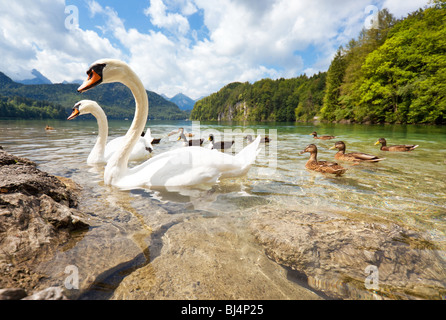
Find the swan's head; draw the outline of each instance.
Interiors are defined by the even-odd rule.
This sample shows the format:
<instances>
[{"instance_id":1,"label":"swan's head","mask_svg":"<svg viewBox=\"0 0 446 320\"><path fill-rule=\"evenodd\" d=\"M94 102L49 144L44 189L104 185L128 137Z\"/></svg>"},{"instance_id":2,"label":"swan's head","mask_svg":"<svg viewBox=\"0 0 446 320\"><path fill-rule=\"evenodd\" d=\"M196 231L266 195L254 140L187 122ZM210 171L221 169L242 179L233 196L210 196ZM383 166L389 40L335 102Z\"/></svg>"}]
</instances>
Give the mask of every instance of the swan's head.
<instances>
[{"instance_id":1,"label":"swan's head","mask_svg":"<svg viewBox=\"0 0 446 320\"><path fill-rule=\"evenodd\" d=\"M113 59L101 59L93 63L86 72L88 77L83 83L77 90L82 93L102 83L120 82L123 76L132 72L129 66L124 62L119 60Z\"/></svg>"},{"instance_id":2,"label":"swan's head","mask_svg":"<svg viewBox=\"0 0 446 320\"><path fill-rule=\"evenodd\" d=\"M81 115L92 113L94 112L94 110L100 109L100 107L95 101L89 100L84 100L77 102L74 106L72 110L73 110L71 114L67 119L67 120L71 120Z\"/></svg>"}]
</instances>

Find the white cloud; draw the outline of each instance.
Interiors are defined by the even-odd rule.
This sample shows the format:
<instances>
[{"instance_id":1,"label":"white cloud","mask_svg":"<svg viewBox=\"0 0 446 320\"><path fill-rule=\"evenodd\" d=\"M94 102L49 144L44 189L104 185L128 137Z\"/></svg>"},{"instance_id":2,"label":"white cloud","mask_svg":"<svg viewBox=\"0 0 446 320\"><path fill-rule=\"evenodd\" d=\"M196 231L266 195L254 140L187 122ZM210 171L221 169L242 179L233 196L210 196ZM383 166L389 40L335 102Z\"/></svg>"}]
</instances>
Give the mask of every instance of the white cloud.
<instances>
[{"instance_id":1,"label":"white cloud","mask_svg":"<svg viewBox=\"0 0 446 320\"><path fill-rule=\"evenodd\" d=\"M162 0L150 0L150 6L144 10L144 14L150 17L151 22L156 26L161 28L165 28L171 32L177 34L184 35L189 29L189 24L187 19L183 16L179 14L175 13L175 14L166 12L167 8Z\"/></svg>"},{"instance_id":2,"label":"white cloud","mask_svg":"<svg viewBox=\"0 0 446 320\"><path fill-rule=\"evenodd\" d=\"M0 71L4 72L16 79L22 79L30 76L30 70L37 69L53 82L70 81L85 77L85 69L88 65L87 61L95 60L97 56L107 55L121 58L120 52L112 46L108 39L103 38L93 31L76 28L70 30L66 28L65 23L66 16L65 9L65 0L28 0L14 1L0 0L0 41Z\"/></svg>"},{"instance_id":3,"label":"white cloud","mask_svg":"<svg viewBox=\"0 0 446 320\"><path fill-rule=\"evenodd\" d=\"M306 1L266 0L151 0L145 10L136 14L144 15L159 29L155 30L129 28L116 10L93 0L86 2L90 18L97 21L101 34L93 30L76 29L68 31L64 26L65 0L51 0L51 6L44 0L28 0L14 1L0 0L0 70L16 77L25 77L34 67L54 82L83 78L86 67L95 60L106 57L120 58L128 62L138 73L147 89L170 96L182 92L194 98L212 93L232 81L254 81L264 78L295 77L305 72L311 74L327 70L333 55L339 46L356 37L363 26L366 16L364 9L370 4L370 0L345 0L341 1L321 0ZM407 0L383 0L376 5L380 8L387 7L399 16L423 6L425 1ZM192 17L196 19L202 18L204 23L200 30L200 38L191 26Z\"/></svg>"}]
</instances>

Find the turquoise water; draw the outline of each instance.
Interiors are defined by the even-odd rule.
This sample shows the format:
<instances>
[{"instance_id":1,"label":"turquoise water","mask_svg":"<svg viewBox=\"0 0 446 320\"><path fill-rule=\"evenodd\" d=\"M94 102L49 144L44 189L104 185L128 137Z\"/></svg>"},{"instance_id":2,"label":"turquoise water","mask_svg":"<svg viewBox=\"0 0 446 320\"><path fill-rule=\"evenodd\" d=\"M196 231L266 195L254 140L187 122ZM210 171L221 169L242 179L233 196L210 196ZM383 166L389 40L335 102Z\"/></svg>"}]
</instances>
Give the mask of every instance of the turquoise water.
<instances>
[{"instance_id":1,"label":"turquoise water","mask_svg":"<svg viewBox=\"0 0 446 320\"><path fill-rule=\"evenodd\" d=\"M153 230L160 225L168 225L197 214L204 216L223 215L238 212L241 218L252 208L262 205L280 208L297 208L304 211L326 210L336 212L344 212L357 217L369 216L382 218L419 231L441 248L446 250L446 127L437 126L268 123L218 123L208 122L194 123L187 121L148 121L153 138L162 138L161 143L155 146L154 155L181 146L176 135L168 136L170 132L182 127L198 136L206 138L210 132L225 140L236 138L234 153L247 144L242 138L247 134L267 134L273 139L271 143L263 147L256 162L245 177L223 180L209 188L147 189L124 191L102 185L103 168L87 166L86 159L96 139L97 125L94 120L77 120L73 121L34 121L0 120L0 144L7 151L19 156L26 157L38 163L39 168L52 174L71 178L83 187L81 210L89 212L100 222L95 230L85 235L76 252L72 250L57 259L81 259L87 249L89 241L97 240L95 233L102 229L101 238L116 237L126 238L142 230L138 223L129 223L129 212L138 219L143 219L147 227ZM308 171L305 167L309 154L299 154L310 142L318 146L318 159L334 161L335 150L328 150L338 140L344 141L348 152L359 151L386 158L382 162L360 164L342 163L348 170L341 178ZM374 144L381 137L387 138L388 144L419 144L414 152L400 153L381 152ZM75 263L97 271L115 265L115 260L99 258L100 255L91 261ZM124 135L131 121L110 121L110 137ZM337 139L326 141L316 140L309 134L315 130L320 135L335 135ZM147 212L149 205L151 212L162 210L166 214L161 217ZM127 254L124 248L115 250L115 254L123 256ZM46 124L54 127L55 131L44 131ZM56 262L44 268L55 268Z\"/></svg>"}]
</instances>

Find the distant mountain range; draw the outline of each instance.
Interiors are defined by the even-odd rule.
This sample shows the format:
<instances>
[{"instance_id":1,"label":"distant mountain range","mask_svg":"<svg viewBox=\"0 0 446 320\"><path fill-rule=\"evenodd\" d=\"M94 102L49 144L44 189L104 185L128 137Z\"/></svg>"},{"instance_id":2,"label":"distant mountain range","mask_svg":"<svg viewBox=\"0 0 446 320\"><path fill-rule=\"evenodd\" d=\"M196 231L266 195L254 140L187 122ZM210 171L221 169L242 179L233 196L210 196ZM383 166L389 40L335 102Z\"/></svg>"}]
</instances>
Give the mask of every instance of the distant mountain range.
<instances>
[{"instance_id":1,"label":"distant mountain range","mask_svg":"<svg viewBox=\"0 0 446 320\"><path fill-rule=\"evenodd\" d=\"M165 94L161 94L162 97L168 101L172 102L178 106L181 110L186 111L191 111L193 108L196 101L187 96L182 93L179 93L172 98L168 98ZM31 79L20 80L16 80L15 82L26 85L34 85L49 84L53 84L52 82L36 69L33 69L31 73L35 77ZM63 81L62 84L80 84L84 81L80 80L75 80L70 82L66 81Z\"/></svg>"},{"instance_id":2,"label":"distant mountain range","mask_svg":"<svg viewBox=\"0 0 446 320\"><path fill-rule=\"evenodd\" d=\"M130 90L122 84L118 83L103 84L85 93L81 94L77 92L79 84L73 83L69 84L65 83L56 84L46 83L37 83L41 81L47 82L45 77L36 70L33 74L35 78L24 82L36 84L25 84L14 81L0 71L0 101L3 96L5 101L16 97L28 99L26 103L31 104L30 100L40 102L44 101L61 106L65 109L67 116L70 114L73 106L77 101L85 99L90 99L98 102L104 110L109 119L114 119L133 118L135 107L134 98ZM188 119L189 112L183 111L174 103L165 99L156 93L151 91L147 91L149 102L149 119L162 120Z\"/></svg>"}]
</instances>

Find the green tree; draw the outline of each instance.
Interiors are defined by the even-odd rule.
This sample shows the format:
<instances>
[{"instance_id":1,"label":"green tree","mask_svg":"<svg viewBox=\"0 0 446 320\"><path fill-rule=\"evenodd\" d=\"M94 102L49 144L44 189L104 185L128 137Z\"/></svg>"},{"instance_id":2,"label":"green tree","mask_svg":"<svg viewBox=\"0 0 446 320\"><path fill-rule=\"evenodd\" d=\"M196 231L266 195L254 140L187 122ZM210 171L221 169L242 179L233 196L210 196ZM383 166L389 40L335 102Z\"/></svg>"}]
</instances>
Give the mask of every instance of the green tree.
<instances>
[{"instance_id":1,"label":"green tree","mask_svg":"<svg viewBox=\"0 0 446 320\"><path fill-rule=\"evenodd\" d=\"M328 70L327 74L327 78L326 89L323 104L321 111L321 115L325 120L332 121L336 120L335 111L340 108L339 102L341 85L343 82L346 66L346 60L344 55L342 45L338 50Z\"/></svg>"}]
</instances>

